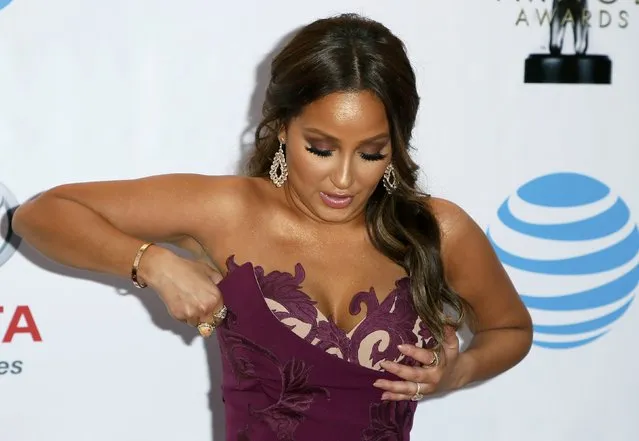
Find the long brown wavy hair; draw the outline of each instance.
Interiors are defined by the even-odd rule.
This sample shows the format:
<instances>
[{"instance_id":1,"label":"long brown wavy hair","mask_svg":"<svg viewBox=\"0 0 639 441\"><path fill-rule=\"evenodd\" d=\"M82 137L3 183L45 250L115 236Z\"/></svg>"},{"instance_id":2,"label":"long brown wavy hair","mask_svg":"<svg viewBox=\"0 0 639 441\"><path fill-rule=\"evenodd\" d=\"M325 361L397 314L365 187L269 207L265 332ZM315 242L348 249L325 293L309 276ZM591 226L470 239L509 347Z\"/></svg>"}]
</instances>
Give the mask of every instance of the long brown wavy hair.
<instances>
[{"instance_id":1,"label":"long brown wavy hair","mask_svg":"<svg viewBox=\"0 0 639 441\"><path fill-rule=\"evenodd\" d=\"M247 175L252 176L268 177L273 157L279 147L278 132L293 118L300 114L306 105L331 93L349 91L371 91L381 100L385 107L391 130L392 159L397 179L397 188L390 196L380 183L367 203L365 213L369 237L378 250L405 269L411 280L412 297L417 313L430 330L438 346L443 342L445 325L460 326L470 307L446 282L441 254L441 234L437 220L429 207L429 196L417 189L418 168L409 155L411 139L419 104L414 72L407 56L404 43L380 23L355 14L344 14L334 17L318 20L302 28L271 62L271 76L262 110L262 117L255 134L255 148L247 163ZM453 314L449 315L444 310L444 305L451 306Z\"/></svg>"}]
</instances>

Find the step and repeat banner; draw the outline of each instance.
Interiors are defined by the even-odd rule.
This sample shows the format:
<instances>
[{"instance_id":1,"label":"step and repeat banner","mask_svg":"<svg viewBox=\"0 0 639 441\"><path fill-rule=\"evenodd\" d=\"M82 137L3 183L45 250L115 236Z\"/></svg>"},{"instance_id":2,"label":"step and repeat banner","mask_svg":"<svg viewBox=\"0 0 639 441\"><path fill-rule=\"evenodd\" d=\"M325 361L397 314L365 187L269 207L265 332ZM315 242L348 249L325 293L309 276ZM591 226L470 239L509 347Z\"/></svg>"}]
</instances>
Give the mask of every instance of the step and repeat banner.
<instances>
[{"instance_id":1,"label":"step and repeat banner","mask_svg":"<svg viewBox=\"0 0 639 441\"><path fill-rule=\"evenodd\" d=\"M94 2L78 0L0 0L0 441L224 440L223 406L219 397L220 364L215 339L204 342L193 329L173 321L152 291L135 292L129 282L67 269L42 257L12 233L8 220L10 210L43 190L67 182L119 179L174 172L233 174L246 153L259 112L271 57L297 28L315 19L341 12L359 12L383 22L404 40L417 74L422 102L414 140L426 190L460 204L481 225L516 285L535 322L534 347L522 364L496 379L419 405L413 433L415 440L526 441L634 441L639 439L639 356L635 351L639 325L639 308L635 300L639 278L639 4L630 0L584 0L381 1L331 0L301 5L291 0L222 2L153 0Z\"/></svg>"}]
</instances>

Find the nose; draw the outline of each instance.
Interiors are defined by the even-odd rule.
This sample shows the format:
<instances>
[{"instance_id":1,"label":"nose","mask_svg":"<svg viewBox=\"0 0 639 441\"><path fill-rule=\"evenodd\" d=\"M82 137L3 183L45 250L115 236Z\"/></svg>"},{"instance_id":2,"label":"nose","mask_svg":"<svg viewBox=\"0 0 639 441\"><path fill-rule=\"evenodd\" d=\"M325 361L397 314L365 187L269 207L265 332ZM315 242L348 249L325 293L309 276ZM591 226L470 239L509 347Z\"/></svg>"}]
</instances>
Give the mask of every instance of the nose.
<instances>
[{"instance_id":1,"label":"nose","mask_svg":"<svg viewBox=\"0 0 639 441\"><path fill-rule=\"evenodd\" d=\"M332 182L338 189L343 190L350 188L353 183L353 170L352 172L353 163L352 158L348 155L344 155L337 163L334 171L332 175Z\"/></svg>"}]
</instances>

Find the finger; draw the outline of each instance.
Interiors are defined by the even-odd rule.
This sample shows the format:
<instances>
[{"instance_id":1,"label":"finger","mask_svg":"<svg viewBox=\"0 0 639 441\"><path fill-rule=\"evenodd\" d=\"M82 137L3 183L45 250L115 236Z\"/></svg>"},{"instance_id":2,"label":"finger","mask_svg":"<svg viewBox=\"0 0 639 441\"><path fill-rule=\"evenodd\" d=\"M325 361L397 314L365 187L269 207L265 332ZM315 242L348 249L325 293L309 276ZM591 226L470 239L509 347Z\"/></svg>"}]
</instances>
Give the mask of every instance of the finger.
<instances>
[{"instance_id":1,"label":"finger","mask_svg":"<svg viewBox=\"0 0 639 441\"><path fill-rule=\"evenodd\" d=\"M460 344L455 328L448 326L446 326L444 330L444 340L442 344L442 350L439 355L441 359L440 361L440 365L445 365L450 361L455 359L459 355L460 349Z\"/></svg>"},{"instance_id":2,"label":"finger","mask_svg":"<svg viewBox=\"0 0 639 441\"><path fill-rule=\"evenodd\" d=\"M208 325L215 326L216 324L214 320L207 318L207 314L200 313L202 307L194 306L188 306L188 304L185 308L186 312L186 317L185 322L189 325L196 328L202 333L201 329L198 327L201 325ZM211 334L212 330L207 331L207 336ZM202 329L207 329L206 327Z\"/></svg>"},{"instance_id":3,"label":"finger","mask_svg":"<svg viewBox=\"0 0 639 441\"><path fill-rule=\"evenodd\" d=\"M213 283L217 285L224 277L223 276L221 273L215 270L211 270L209 276Z\"/></svg>"},{"instance_id":4,"label":"finger","mask_svg":"<svg viewBox=\"0 0 639 441\"><path fill-rule=\"evenodd\" d=\"M204 322L219 325L226 317L227 311L226 307L221 299L217 299L215 302L215 306L211 306L206 308L209 312L201 316L201 320Z\"/></svg>"},{"instance_id":5,"label":"finger","mask_svg":"<svg viewBox=\"0 0 639 441\"><path fill-rule=\"evenodd\" d=\"M215 321L214 314L222 308L221 298L218 292L214 288L213 290L200 293L198 295L194 296L197 303L198 318L202 321L207 322L211 322Z\"/></svg>"},{"instance_id":6,"label":"finger","mask_svg":"<svg viewBox=\"0 0 639 441\"><path fill-rule=\"evenodd\" d=\"M169 315L173 318L178 321L186 324L195 327L199 321L195 315L191 313L191 309L183 303L181 299L179 301L175 300L170 303L166 305Z\"/></svg>"},{"instance_id":7,"label":"finger","mask_svg":"<svg viewBox=\"0 0 639 441\"><path fill-rule=\"evenodd\" d=\"M408 396L413 396L417 391L417 386L415 382L410 381L394 381L382 379L374 381L373 386L375 387L391 393L407 395ZM424 393L423 392L424 387L423 384L420 387L420 392Z\"/></svg>"},{"instance_id":8,"label":"finger","mask_svg":"<svg viewBox=\"0 0 639 441\"><path fill-rule=\"evenodd\" d=\"M424 383L419 383L419 390L416 383L417 382L397 381L392 381L380 379L376 381L373 386L383 390L382 399L403 400L412 399L418 392L423 395L432 391L432 387Z\"/></svg>"},{"instance_id":9,"label":"finger","mask_svg":"<svg viewBox=\"0 0 639 441\"><path fill-rule=\"evenodd\" d=\"M447 325L444 329L444 345L450 350L448 351L452 351L459 352L459 340L455 328Z\"/></svg>"},{"instance_id":10,"label":"finger","mask_svg":"<svg viewBox=\"0 0 639 441\"><path fill-rule=\"evenodd\" d=\"M435 366L435 363L437 360L433 350L421 348L416 346L412 345L403 344L398 347L400 351L405 355L417 361L425 367L430 367Z\"/></svg>"},{"instance_id":11,"label":"finger","mask_svg":"<svg viewBox=\"0 0 639 441\"><path fill-rule=\"evenodd\" d=\"M202 322L200 315L199 308L188 303L184 305L183 304L184 314L187 323L191 326L197 327L198 324Z\"/></svg>"},{"instance_id":12,"label":"finger","mask_svg":"<svg viewBox=\"0 0 639 441\"><path fill-rule=\"evenodd\" d=\"M422 378L424 373L424 369L408 366L401 364L393 362L387 361L383 361L379 364L383 369L398 376L399 377L409 381L420 381Z\"/></svg>"},{"instance_id":13,"label":"finger","mask_svg":"<svg viewBox=\"0 0 639 441\"><path fill-rule=\"evenodd\" d=\"M216 327L220 325L223 321L211 314L208 315L204 316L198 320L198 323L206 323L212 325Z\"/></svg>"},{"instance_id":14,"label":"finger","mask_svg":"<svg viewBox=\"0 0 639 441\"><path fill-rule=\"evenodd\" d=\"M216 269L207 264L203 264L206 272L209 277L213 282L215 284L219 283L223 278L222 274Z\"/></svg>"},{"instance_id":15,"label":"finger","mask_svg":"<svg viewBox=\"0 0 639 441\"><path fill-rule=\"evenodd\" d=\"M181 320L190 326L195 327L197 327L198 324L202 322L201 321L199 318L195 317L189 317L184 320Z\"/></svg>"},{"instance_id":16,"label":"finger","mask_svg":"<svg viewBox=\"0 0 639 441\"><path fill-rule=\"evenodd\" d=\"M388 392L384 392L382 395L381 399L384 401L411 401L412 396L405 395L403 394L399 394Z\"/></svg>"}]
</instances>

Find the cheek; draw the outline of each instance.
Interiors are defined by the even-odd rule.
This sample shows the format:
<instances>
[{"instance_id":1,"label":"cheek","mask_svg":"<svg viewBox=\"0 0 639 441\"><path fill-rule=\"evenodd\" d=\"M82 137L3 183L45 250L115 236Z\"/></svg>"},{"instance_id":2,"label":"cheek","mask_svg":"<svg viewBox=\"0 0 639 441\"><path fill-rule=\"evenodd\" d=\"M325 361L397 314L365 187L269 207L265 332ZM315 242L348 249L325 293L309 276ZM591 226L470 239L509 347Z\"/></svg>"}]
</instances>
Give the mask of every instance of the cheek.
<instances>
[{"instance_id":1,"label":"cheek","mask_svg":"<svg viewBox=\"0 0 639 441\"><path fill-rule=\"evenodd\" d=\"M305 151L299 151L294 154L291 154L287 161L289 169L289 174L297 182L311 185L325 178L330 174L330 165L331 161L326 158L319 158Z\"/></svg>"},{"instance_id":2,"label":"cheek","mask_svg":"<svg viewBox=\"0 0 639 441\"><path fill-rule=\"evenodd\" d=\"M369 187L374 188L379 182L382 179L385 168L385 165L376 163L360 163L354 168L355 178L361 187Z\"/></svg>"}]
</instances>

